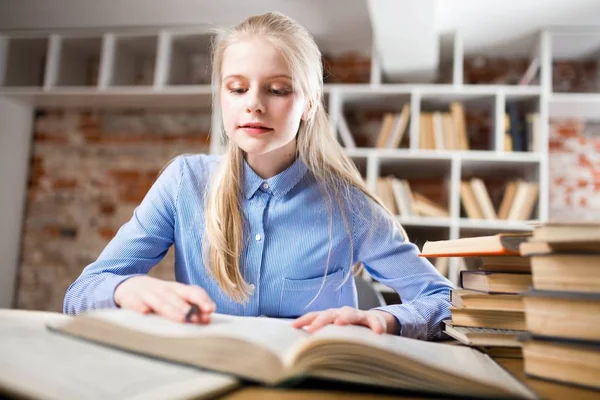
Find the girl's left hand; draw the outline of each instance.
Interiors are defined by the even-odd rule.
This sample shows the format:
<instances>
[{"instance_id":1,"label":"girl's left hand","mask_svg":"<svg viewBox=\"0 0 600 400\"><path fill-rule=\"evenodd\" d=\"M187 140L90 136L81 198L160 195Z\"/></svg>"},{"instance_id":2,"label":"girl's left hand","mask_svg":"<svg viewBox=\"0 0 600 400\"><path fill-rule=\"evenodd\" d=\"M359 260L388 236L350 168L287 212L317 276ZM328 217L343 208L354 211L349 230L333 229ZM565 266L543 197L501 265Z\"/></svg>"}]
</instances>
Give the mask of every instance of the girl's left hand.
<instances>
[{"instance_id":1,"label":"girl's left hand","mask_svg":"<svg viewBox=\"0 0 600 400\"><path fill-rule=\"evenodd\" d=\"M319 329L329 324L342 325L357 325L366 326L378 334L385 333L396 334L399 329L399 325L395 317L391 314L384 311L376 310L365 311L346 306L341 308L334 308L322 311L312 312L306 314L298 318L294 321L292 326L296 328L305 328L309 333L313 333Z\"/></svg>"}]
</instances>

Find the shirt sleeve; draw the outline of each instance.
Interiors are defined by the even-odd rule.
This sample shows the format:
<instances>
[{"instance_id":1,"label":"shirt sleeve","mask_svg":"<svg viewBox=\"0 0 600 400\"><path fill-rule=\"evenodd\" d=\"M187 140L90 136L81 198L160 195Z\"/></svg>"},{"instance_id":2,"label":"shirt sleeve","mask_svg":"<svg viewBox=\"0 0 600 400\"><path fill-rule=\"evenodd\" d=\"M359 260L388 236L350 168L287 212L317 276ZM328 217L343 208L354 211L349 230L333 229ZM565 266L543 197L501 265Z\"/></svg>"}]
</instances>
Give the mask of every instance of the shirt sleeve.
<instances>
[{"instance_id":1,"label":"shirt sleeve","mask_svg":"<svg viewBox=\"0 0 600 400\"><path fill-rule=\"evenodd\" d=\"M450 281L441 275L427 259L418 256L419 250L417 246L406 239L404 231L384 209L361 193L362 199L358 203L364 206L353 212L354 248L354 260L361 261L374 279L394 289L400 296L402 304L374 308L390 313L395 316L400 325L400 335L423 340L434 340L443 338L443 320L450 318L450 292L452 285Z\"/></svg>"},{"instance_id":2,"label":"shirt sleeve","mask_svg":"<svg viewBox=\"0 0 600 400\"><path fill-rule=\"evenodd\" d=\"M181 157L176 157L162 172L139 205L134 211L131 219L123 225L102 252L96 261L86 267L78 278L66 291L63 307L64 314L76 314L89 310L100 308L117 308L113 297L116 287L125 280L134 276L144 275L164 257L174 240L174 232L177 197L181 180Z\"/></svg>"}]
</instances>

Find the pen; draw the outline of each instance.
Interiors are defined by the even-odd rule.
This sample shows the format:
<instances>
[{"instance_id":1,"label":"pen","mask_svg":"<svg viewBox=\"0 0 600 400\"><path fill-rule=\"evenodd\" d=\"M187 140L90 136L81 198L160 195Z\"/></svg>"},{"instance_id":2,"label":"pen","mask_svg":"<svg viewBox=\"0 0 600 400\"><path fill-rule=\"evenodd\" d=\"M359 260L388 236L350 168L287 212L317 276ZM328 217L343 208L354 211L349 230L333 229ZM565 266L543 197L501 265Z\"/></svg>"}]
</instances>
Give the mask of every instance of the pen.
<instances>
[{"instance_id":1,"label":"pen","mask_svg":"<svg viewBox=\"0 0 600 400\"><path fill-rule=\"evenodd\" d=\"M198 312L199 310L199 309L198 305L194 304L191 304L190 308L185 317L185 322L190 322L192 316Z\"/></svg>"}]
</instances>

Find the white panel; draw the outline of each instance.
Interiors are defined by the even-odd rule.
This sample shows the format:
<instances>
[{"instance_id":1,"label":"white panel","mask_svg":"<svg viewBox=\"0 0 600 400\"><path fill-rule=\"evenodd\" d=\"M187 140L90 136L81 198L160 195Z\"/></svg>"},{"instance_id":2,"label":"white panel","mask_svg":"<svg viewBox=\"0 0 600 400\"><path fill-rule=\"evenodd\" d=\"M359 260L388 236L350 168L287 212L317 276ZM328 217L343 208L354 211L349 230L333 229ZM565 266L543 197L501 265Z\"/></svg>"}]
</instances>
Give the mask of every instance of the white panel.
<instances>
[{"instance_id":1,"label":"white panel","mask_svg":"<svg viewBox=\"0 0 600 400\"><path fill-rule=\"evenodd\" d=\"M0 236L3 240L0 240L0 308L12 308L20 256L20 246L26 195L26 190L32 133L33 107L4 96L0 96L0 119L2 123L0 127L0 187L4 188L0 193Z\"/></svg>"},{"instance_id":2,"label":"white panel","mask_svg":"<svg viewBox=\"0 0 600 400\"><path fill-rule=\"evenodd\" d=\"M170 60L172 52L171 34L165 31L161 31L159 35L158 42L154 83L155 90L165 86L168 76L169 76Z\"/></svg>"},{"instance_id":3,"label":"white panel","mask_svg":"<svg viewBox=\"0 0 600 400\"><path fill-rule=\"evenodd\" d=\"M411 94L411 110L410 133L410 150L417 150L419 145L419 137L421 105L421 93L415 90Z\"/></svg>"},{"instance_id":4,"label":"white panel","mask_svg":"<svg viewBox=\"0 0 600 400\"><path fill-rule=\"evenodd\" d=\"M54 34L50 36L46 59L46 63L44 81L44 89L49 90L55 86L57 81L58 74L58 70L60 66L61 45L62 41L61 36Z\"/></svg>"},{"instance_id":5,"label":"white panel","mask_svg":"<svg viewBox=\"0 0 600 400\"><path fill-rule=\"evenodd\" d=\"M495 151L499 153L504 152L504 121L505 109L506 97L504 91L498 91L495 101L494 124L494 143Z\"/></svg>"},{"instance_id":6,"label":"white panel","mask_svg":"<svg viewBox=\"0 0 600 400\"><path fill-rule=\"evenodd\" d=\"M464 83L463 60L464 62L464 45L463 36L461 32L457 31L454 36L453 55L453 85L461 85Z\"/></svg>"},{"instance_id":7,"label":"white panel","mask_svg":"<svg viewBox=\"0 0 600 400\"><path fill-rule=\"evenodd\" d=\"M106 89L110 82L112 76L114 59L115 47L115 35L110 33L106 33L103 38L102 50L100 60L100 67L99 74L98 85L100 89Z\"/></svg>"}]
</instances>

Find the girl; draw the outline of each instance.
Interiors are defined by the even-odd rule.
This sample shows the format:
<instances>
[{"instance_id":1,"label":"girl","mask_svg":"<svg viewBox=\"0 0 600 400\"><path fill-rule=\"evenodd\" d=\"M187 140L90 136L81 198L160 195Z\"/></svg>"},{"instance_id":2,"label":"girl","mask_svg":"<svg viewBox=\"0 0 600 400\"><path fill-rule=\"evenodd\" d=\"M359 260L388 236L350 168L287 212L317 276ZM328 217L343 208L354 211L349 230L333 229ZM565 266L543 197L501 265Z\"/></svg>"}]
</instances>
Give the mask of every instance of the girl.
<instances>
[{"instance_id":1,"label":"girl","mask_svg":"<svg viewBox=\"0 0 600 400\"><path fill-rule=\"evenodd\" d=\"M402 227L369 190L335 138L322 103L322 56L307 30L278 12L250 17L218 39L213 56L213 104L222 121L214 132L224 132L228 141L225 156L201 155L179 156L166 167L135 212L100 255L67 290L63 312L73 314L101 307L124 307L144 313L153 312L181 322L194 304L192 322L209 323L211 313L297 318L293 325L312 332L330 323L364 325L379 333L384 332L422 339L440 339L442 321L449 317L449 284L426 259L418 257L418 248L409 242ZM357 310L357 294L350 268L360 260L377 280L397 290L404 303L365 311ZM176 282L161 281L145 275L160 260L174 243Z\"/></svg>"}]
</instances>

